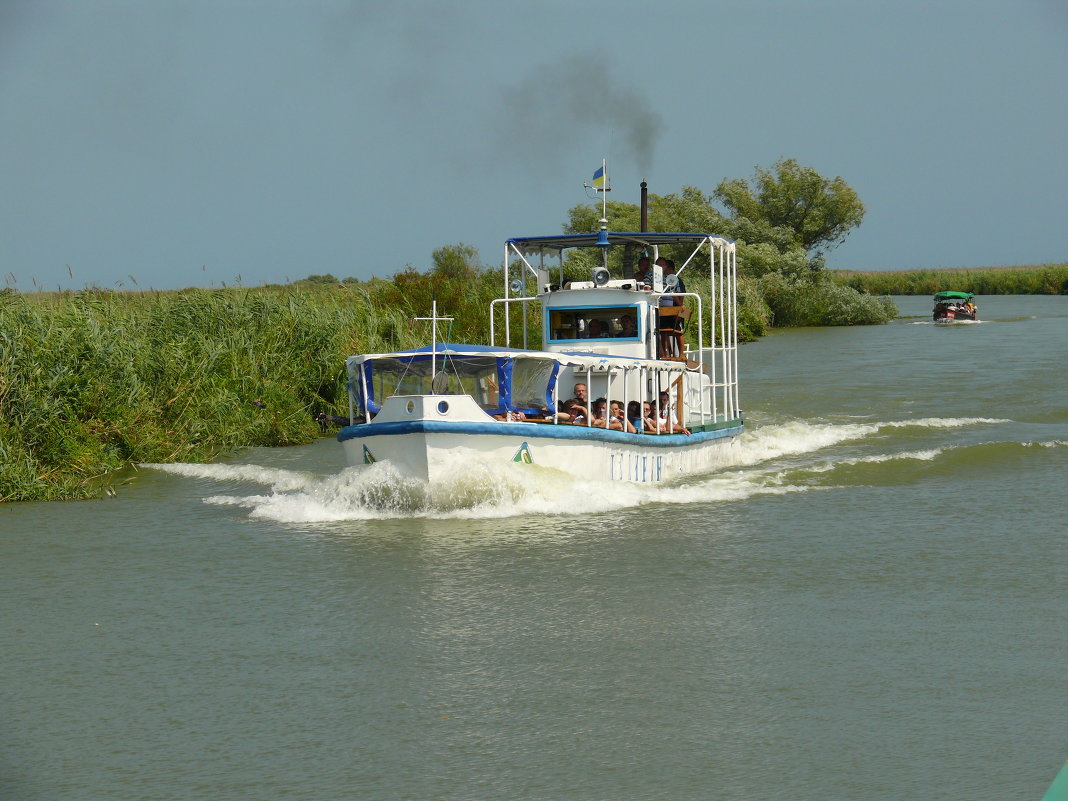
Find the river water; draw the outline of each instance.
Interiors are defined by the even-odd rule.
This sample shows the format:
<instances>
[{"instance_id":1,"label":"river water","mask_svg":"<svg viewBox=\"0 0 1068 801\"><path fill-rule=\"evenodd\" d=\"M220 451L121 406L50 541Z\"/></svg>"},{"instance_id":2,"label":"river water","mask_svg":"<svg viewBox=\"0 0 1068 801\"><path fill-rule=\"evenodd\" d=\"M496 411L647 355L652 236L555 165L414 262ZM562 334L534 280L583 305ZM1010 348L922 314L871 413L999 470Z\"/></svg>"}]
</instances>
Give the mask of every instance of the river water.
<instances>
[{"instance_id":1,"label":"river water","mask_svg":"<svg viewBox=\"0 0 1068 801\"><path fill-rule=\"evenodd\" d=\"M991 297L978 299L983 323L945 327L930 325L928 298L896 298L903 316L888 326L780 331L741 350L742 403L749 424L735 469L670 487L646 488L572 480L536 472L464 475L438 493L397 484L383 465L345 470L340 446L329 438L303 448L247 450L212 466L183 465L132 471L105 501L0 506L0 799L70 801L169 799L726 799L1029 800L1039 799L1068 754L1068 370L1068 297Z\"/></svg>"}]
</instances>

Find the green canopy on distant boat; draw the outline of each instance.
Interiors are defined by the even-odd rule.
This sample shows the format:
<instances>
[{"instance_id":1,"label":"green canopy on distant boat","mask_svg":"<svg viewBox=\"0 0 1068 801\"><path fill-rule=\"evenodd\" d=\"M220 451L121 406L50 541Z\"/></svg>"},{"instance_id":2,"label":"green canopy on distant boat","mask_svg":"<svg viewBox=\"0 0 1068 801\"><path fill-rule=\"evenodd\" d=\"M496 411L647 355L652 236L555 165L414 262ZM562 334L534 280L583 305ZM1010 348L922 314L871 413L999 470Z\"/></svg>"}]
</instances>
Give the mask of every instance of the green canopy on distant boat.
<instances>
[{"instance_id":1,"label":"green canopy on distant boat","mask_svg":"<svg viewBox=\"0 0 1068 801\"><path fill-rule=\"evenodd\" d=\"M970 300L974 297L973 293L954 291L943 291L935 294L934 299L936 302L950 300L961 300L966 301Z\"/></svg>"}]
</instances>

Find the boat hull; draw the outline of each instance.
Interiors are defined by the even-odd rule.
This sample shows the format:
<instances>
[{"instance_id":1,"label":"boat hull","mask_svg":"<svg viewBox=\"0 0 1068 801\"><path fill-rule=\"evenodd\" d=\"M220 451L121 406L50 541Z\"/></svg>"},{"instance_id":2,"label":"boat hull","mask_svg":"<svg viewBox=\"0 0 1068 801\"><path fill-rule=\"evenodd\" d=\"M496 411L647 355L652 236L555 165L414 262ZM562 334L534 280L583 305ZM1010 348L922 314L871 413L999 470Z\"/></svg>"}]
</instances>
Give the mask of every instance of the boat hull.
<instances>
[{"instance_id":1,"label":"boat hull","mask_svg":"<svg viewBox=\"0 0 1068 801\"><path fill-rule=\"evenodd\" d=\"M641 483L658 483L713 471L732 464L743 421L726 421L686 435L646 435L547 423L501 422L471 423L424 420L420 421L373 423L346 427L337 434L350 464L359 465L388 460L401 474L432 482L445 480L476 466L481 468L518 463L556 470L584 479Z\"/></svg>"}]
</instances>

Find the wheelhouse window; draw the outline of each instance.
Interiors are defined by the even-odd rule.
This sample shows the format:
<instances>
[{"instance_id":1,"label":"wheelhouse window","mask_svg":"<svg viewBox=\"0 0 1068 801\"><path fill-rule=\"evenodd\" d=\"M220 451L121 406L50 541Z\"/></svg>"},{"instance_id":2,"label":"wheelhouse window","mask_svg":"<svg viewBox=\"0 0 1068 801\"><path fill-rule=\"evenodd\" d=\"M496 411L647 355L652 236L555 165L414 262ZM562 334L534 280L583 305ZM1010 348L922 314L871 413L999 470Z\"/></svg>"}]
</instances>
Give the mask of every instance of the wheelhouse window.
<instances>
[{"instance_id":1,"label":"wheelhouse window","mask_svg":"<svg viewBox=\"0 0 1068 801\"><path fill-rule=\"evenodd\" d=\"M586 340L630 339L636 341L641 341L641 322L638 306L614 306L612 307L588 307L547 310L547 329L549 333L549 342L564 342Z\"/></svg>"}]
</instances>

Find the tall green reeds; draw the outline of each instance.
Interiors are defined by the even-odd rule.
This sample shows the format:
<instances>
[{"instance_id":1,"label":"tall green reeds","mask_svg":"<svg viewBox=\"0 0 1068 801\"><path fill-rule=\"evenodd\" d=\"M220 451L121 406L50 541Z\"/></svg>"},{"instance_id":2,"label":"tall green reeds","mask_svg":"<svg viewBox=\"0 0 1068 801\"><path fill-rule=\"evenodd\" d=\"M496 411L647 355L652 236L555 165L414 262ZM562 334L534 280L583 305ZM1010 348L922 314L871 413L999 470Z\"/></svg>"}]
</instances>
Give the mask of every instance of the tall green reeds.
<instances>
[{"instance_id":1,"label":"tall green reeds","mask_svg":"<svg viewBox=\"0 0 1068 801\"><path fill-rule=\"evenodd\" d=\"M871 271L867 272L835 271L830 273L832 280L839 284L873 294L888 295L932 295L938 291L955 290L994 295L1031 294L1068 294L1068 264L1029 267L898 271Z\"/></svg>"},{"instance_id":2,"label":"tall green reeds","mask_svg":"<svg viewBox=\"0 0 1068 801\"><path fill-rule=\"evenodd\" d=\"M31 500L93 496L99 492L103 476L134 461L201 461L242 445L282 445L308 441L319 432L312 416L318 411L340 411L348 406L344 396L343 361L352 352L414 346L425 338L411 323L406 307L378 307L367 291L350 290L280 291L238 289L165 293L84 292L35 297L9 293L0 296L0 500Z\"/></svg>"}]
</instances>

